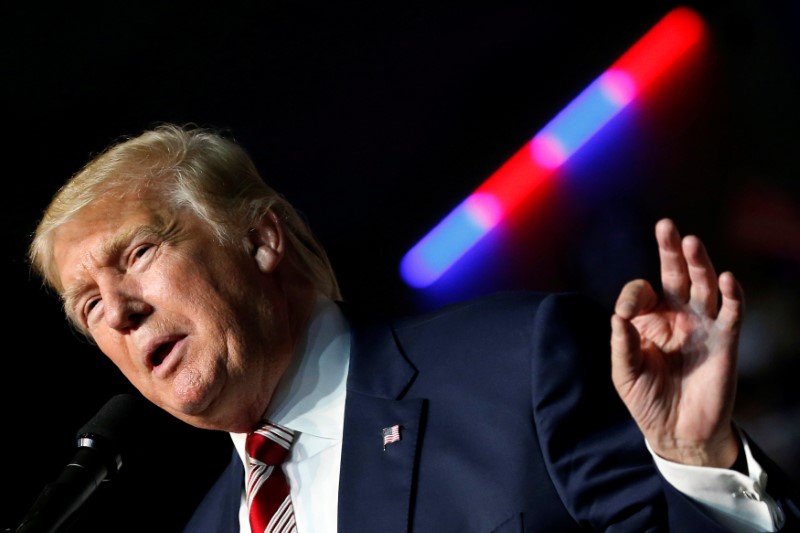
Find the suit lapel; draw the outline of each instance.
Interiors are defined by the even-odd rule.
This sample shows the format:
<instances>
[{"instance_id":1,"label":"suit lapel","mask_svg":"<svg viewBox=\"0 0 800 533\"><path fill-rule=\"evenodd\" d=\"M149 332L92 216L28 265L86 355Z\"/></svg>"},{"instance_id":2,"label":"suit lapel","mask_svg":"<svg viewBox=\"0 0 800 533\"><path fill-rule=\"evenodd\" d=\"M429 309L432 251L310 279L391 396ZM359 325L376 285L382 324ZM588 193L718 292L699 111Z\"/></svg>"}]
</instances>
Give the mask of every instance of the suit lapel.
<instances>
[{"instance_id":1,"label":"suit lapel","mask_svg":"<svg viewBox=\"0 0 800 533\"><path fill-rule=\"evenodd\" d=\"M412 490L415 478L415 464L423 400L398 401L384 400L356 393L348 396L345 418L345 431L340 478L338 520L340 533L372 531L381 531L385 533L403 533L408 532ZM384 452L381 428L399 424L400 440L387 445Z\"/></svg>"},{"instance_id":2,"label":"suit lapel","mask_svg":"<svg viewBox=\"0 0 800 533\"><path fill-rule=\"evenodd\" d=\"M416 473L415 467L418 445L422 430L425 401L421 399L401 399L417 372L403 356L389 327L363 328L349 315L353 328L347 396L345 407L343 447L339 487L338 528L339 533L378 531L385 533L408 533ZM387 444L384 451L382 429L399 425L399 440Z\"/></svg>"}]
</instances>

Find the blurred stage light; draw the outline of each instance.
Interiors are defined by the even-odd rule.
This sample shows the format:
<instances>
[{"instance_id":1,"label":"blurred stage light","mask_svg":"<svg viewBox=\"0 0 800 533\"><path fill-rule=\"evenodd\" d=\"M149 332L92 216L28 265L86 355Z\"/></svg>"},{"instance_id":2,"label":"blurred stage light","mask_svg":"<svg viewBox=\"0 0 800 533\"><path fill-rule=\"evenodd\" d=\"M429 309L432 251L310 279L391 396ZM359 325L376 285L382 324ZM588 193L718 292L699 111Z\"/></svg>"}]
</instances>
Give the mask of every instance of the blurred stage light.
<instances>
[{"instance_id":1,"label":"blurred stage light","mask_svg":"<svg viewBox=\"0 0 800 533\"><path fill-rule=\"evenodd\" d=\"M666 15L607 70L588 86L527 143L415 245L403 258L400 265L400 274L407 284L417 289L430 286L483 237L497 225L613 118L700 40L704 33L704 22L695 11L686 7L678 7Z\"/></svg>"}]
</instances>

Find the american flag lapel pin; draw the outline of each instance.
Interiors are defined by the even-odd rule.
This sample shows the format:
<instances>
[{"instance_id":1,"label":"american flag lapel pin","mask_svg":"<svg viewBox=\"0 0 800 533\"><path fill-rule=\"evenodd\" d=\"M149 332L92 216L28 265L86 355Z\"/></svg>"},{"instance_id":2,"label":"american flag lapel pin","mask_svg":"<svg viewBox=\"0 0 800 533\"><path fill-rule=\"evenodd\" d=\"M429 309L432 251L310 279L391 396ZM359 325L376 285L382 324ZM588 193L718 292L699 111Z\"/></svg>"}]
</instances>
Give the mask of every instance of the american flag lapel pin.
<instances>
[{"instance_id":1,"label":"american flag lapel pin","mask_svg":"<svg viewBox=\"0 0 800 533\"><path fill-rule=\"evenodd\" d=\"M401 440L400 433L400 425L393 425L393 426L384 428L381 430L383 443L383 450L385 451L387 445Z\"/></svg>"}]
</instances>

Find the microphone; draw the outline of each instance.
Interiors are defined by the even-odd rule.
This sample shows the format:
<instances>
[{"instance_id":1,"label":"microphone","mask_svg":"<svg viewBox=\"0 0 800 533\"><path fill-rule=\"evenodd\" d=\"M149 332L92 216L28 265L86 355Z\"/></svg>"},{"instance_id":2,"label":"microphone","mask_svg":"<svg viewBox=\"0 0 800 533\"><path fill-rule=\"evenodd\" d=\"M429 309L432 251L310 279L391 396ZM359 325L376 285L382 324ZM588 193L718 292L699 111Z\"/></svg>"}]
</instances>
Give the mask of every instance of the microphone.
<instances>
[{"instance_id":1,"label":"microphone","mask_svg":"<svg viewBox=\"0 0 800 533\"><path fill-rule=\"evenodd\" d=\"M122 449L130 435L141 426L137 422L142 415L145 399L129 394L120 394L111 398L76 434L77 449L72 458L55 481L46 485L18 527L15 533L55 533L85 502L94 492L102 482L114 478L122 465Z\"/></svg>"}]
</instances>

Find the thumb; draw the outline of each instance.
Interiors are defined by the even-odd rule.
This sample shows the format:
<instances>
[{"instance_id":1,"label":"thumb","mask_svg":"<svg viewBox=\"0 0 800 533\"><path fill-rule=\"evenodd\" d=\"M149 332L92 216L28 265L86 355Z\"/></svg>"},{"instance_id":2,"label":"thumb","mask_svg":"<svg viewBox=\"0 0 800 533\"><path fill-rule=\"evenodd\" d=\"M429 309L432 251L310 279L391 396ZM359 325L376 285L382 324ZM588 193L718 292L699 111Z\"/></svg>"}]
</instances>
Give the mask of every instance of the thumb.
<instances>
[{"instance_id":1,"label":"thumb","mask_svg":"<svg viewBox=\"0 0 800 533\"><path fill-rule=\"evenodd\" d=\"M624 398L635 383L641 372L642 359L641 342L639 333L635 326L627 320L614 313L611 318L611 350L612 380L619 394Z\"/></svg>"}]
</instances>

